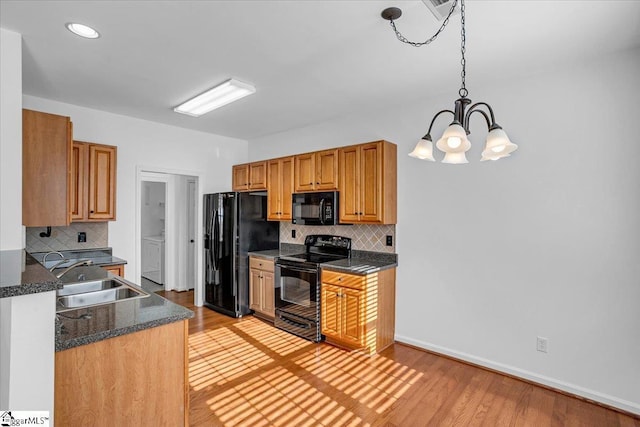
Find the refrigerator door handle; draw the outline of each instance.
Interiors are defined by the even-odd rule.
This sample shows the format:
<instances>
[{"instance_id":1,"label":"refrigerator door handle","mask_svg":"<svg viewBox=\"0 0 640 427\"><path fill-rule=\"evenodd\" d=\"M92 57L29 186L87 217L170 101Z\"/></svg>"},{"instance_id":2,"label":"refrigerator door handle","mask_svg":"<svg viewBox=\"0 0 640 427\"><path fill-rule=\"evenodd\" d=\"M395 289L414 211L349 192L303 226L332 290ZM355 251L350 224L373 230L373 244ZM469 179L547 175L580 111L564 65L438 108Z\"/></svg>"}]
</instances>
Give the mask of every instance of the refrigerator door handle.
<instances>
[{"instance_id":1,"label":"refrigerator door handle","mask_svg":"<svg viewBox=\"0 0 640 427\"><path fill-rule=\"evenodd\" d=\"M219 242L220 238L219 221L219 215L217 210L216 210L213 217L213 231L214 237L212 258L212 262L215 270L217 271L219 267Z\"/></svg>"}]
</instances>

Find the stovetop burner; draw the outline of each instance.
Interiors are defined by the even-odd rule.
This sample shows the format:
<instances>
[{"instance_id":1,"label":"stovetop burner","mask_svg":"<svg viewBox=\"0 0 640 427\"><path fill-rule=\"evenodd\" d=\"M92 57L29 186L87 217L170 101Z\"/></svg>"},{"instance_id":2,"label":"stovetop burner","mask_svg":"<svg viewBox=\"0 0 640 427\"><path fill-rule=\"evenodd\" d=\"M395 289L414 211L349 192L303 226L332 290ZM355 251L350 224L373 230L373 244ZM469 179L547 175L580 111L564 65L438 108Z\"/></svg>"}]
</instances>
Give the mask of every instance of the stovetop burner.
<instances>
[{"instance_id":1,"label":"stovetop burner","mask_svg":"<svg viewBox=\"0 0 640 427\"><path fill-rule=\"evenodd\" d=\"M318 264L346 258L350 258L351 250L351 239L346 237L327 235L308 235L305 239L306 252L304 253L283 256L278 259L296 262L313 263Z\"/></svg>"}]
</instances>

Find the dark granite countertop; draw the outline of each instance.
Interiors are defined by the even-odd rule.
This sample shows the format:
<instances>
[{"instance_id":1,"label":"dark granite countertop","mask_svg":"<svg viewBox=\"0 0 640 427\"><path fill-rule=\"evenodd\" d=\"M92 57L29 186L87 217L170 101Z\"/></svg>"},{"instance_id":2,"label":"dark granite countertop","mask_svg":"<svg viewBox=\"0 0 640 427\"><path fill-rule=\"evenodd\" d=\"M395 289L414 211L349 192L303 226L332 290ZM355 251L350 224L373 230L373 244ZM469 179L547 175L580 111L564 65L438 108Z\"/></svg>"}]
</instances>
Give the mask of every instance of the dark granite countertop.
<instances>
[{"instance_id":1,"label":"dark granite countertop","mask_svg":"<svg viewBox=\"0 0 640 427\"><path fill-rule=\"evenodd\" d=\"M106 339L136 332L194 317L194 312L152 293L148 297L63 312L57 315L56 324L55 350L60 351L79 346L94 343Z\"/></svg>"},{"instance_id":2,"label":"dark granite countertop","mask_svg":"<svg viewBox=\"0 0 640 427\"><path fill-rule=\"evenodd\" d=\"M339 271L352 274L365 275L373 273L398 266L398 258L396 253L390 253L352 250L352 255L350 259L344 259L320 264L321 268L329 270ZM280 250L253 251L248 254L251 256L256 256L274 259L280 256L296 254L304 252L304 245L282 244Z\"/></svg>"},{"instance_id":3,"label":"dark granite countertop","mask_svg":"<svg viewBox=\"0 0 640 427\"><path fill-rule=\"evenodd\" d=\"M111 248L100 248L98 249L80 249L76 250L60 251L64 256L66 261L63 263L57 266L57 268L63 268L67 267L73 263L85 259L90 259L94 265L103 266L107 266L127 264L126 260L113 256ZM60 256L53 254L48 256L44 265L46 268L50 268L61 261ZM30 254L39 262L41 262L47 252L34 252Z\"/></svg>"},{"instance_id":4,"label":"dark granite countertop","mask_svg":"<svg viewBox=\"0 0 640 427\"><path fill-rule=\"evenodd\" d=\"M52 291L62 288L61 282L50 272L46 269L24 250L12 250L0 251L0 298L10 297Z\"/></svg>"}]
</instances>

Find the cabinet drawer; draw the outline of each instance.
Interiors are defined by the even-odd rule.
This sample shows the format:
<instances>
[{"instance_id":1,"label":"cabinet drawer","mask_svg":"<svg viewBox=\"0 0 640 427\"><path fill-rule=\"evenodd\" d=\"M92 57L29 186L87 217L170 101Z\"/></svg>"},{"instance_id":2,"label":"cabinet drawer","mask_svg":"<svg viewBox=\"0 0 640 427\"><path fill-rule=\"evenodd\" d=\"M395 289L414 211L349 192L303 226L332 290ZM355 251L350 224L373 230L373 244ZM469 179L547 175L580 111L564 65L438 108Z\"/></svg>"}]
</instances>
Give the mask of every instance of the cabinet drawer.
<instances>
[{"instance_id":1,"label":"cabinet drawer","mask_svg":"<svg viewBox=\"0 0 640 427\"><path fill-rule=\"evenodd\" d=\"M265 258L250 257L250 268L255 269L257 269L265 271L274 272L274 263L272 260L264 259Z\"/></svg>"},{"instance_id":2,"label":"cabinet drawer","mask_svg":"<svg viewBox=\"0 0 640 427\"><path fill-rule=\"evenodd\" d=\"M332 271L322 270L322 282L325 283L361 290L365 289L366 280L366 276L353 275L349 274Z\"/></svg>"}]
</instances>

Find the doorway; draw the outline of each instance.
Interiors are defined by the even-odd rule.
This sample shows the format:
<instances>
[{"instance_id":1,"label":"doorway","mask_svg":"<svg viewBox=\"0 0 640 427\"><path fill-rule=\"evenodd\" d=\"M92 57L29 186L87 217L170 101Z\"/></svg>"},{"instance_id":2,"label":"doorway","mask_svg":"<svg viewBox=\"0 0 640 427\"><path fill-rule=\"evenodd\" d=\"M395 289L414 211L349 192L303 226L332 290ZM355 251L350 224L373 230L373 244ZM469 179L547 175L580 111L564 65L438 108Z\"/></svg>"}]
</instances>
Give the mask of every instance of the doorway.
<instances>
[{"instance_id":1,"label":"doorway","mask_svg":"<svg viewBox=\"0 0 640 427\"><path fill-rule=\"evenodd\" d=\"M201 231L197 225L199 221L199 174L194 174L155 170L139 167L138 172L137 223L137 246L136 275L140 283L151 283L156 286L152 291L163 290L187 291L195 288L194 297L196 302L200 292L198 284L200 279L198 266L201 261L198 256L199 240L197 236Z\"/></svg>"}]
</instances>

